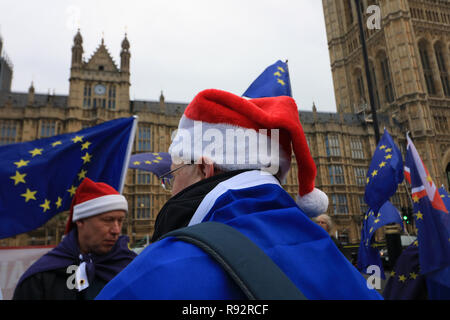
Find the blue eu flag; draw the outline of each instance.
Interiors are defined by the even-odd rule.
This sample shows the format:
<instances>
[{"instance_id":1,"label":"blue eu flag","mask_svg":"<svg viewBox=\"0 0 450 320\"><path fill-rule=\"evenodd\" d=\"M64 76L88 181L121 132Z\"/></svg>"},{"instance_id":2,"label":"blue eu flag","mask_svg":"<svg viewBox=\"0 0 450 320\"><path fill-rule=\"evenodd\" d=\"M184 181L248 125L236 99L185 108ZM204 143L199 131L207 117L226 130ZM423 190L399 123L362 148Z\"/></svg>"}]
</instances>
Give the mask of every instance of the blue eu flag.
<instances>
[{"instance_id":1,"label":"blue eu flag","mask_svg":"<svg viewBox=\"0 0 450 320\"><path fill-rule=\"evenodd\" d=\"M112 120L78 132L60 135L33 141L8 145L0 147L0 178L2 182L0 186L0 238L6 238L35 229L41 226L58 213L68 210L78 186L86 176L97 182L106 182L120 192L122 191L129 159L133 144L137 117L131 117Z\"/></svg>"},{"instance_id":2,"label":"blue eu flag","mask_svg":"<svg viewBox=\"0 0 450 320\"><path fill-rule=\"evenodd\" d=\"M400 151L386 129L374 153L367 175L367 183L364 198L369 207L377 213L381 207L396 191L399 185L404 180L404 172L402 156Z\"/></svg>"},{"instance_id":3,"label":"blue eu flag","mask_svg":"<svg viewBox=\"0 0 450 320\"><path fill-rule=\"evenodd\" d=\"M367 267L371 265L378 265L382 271L383 269L378 249L372 247L373 237L376 230L385 225L393 223L397 223L403 225L401 215L391 202L386 201L377 213L370 209L365 215L361 232L361 240L358 257L358 269L362 272L366 272ZM384 280L384 272L380 272Z\"/></svg>"},{"instance_id":4,"label":"blue eu flag","mask_svg":"<svg viewBox=\"0 0 450 320\"><path fill-rule=\"evenodd\" d=\"M413 206L416 227L418 230L418 237L419 257L421 273L426 275L427 279L444 286L450 289L450 214L445 204L444 198L441 196L428 171L421 159L411 139L407 136L408 144L405 165L410 172Z\"/></svg>"},{"instance_id":5,"label":"blue eu flag","mask_svg":"<svg viewBox=\"0 0 450 320\"><path fill-rule=\"evenodd\" d=\"M253 82L243 95L244 97L253 98L271 97L284 96L292 96L288 67L287 63L278 60L277 62L266 68L262 74Z\"/></svg>"},{"instance_id":6,"label":"blue eu flag","mask_svg":"<svg viewBox=\"0 0 450 320\"><path fill-rule=\"evenodd\" d=\"M150 172L154 174L159 178L162 175L170 171L172 161L171 160L171 154L164 152L155 152L151 153L144 153L136 154L131 156L130 161L129 168L137 169Z\"/></svg>"}]
</instances>

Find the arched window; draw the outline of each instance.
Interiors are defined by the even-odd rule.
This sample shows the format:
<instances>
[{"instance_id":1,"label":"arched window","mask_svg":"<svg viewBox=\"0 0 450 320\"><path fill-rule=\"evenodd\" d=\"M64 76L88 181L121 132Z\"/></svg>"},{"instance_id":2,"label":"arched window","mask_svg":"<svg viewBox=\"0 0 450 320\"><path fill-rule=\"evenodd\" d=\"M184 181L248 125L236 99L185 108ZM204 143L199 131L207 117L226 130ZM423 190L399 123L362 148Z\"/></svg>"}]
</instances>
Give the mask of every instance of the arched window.
<instances>
[{"instance_id":1,"label":"arched window","mask_svg":"<svg viewBox=\"0 0 450 320\"><path fill-rule=\"evenodd\" d=\"M376 109L379 109L380 107L380 100L378 88L376 73L374 65L372 61L369 61L370 76L371 76L373 92L374 92L375 105Z\"/></svg>"},{"instance_id":2,"label":"arched window","mask_svg":"<svg viewBox=\"0 0 450 320\"><path fill-rule=\"evenodd\" d=\"M433 73L430 61L428 49L428 43L424 40L423 40L419 42L419 51L425 79L426 84L428 93L431 95L435 95L436 93L436 89L433 78Z\"/></svg>"},{"instance_id":3,"label":"arched window","mask_svg":"<svg viewBox=\"0 0 450 320\"><path fill-rule=\"evenodd\" d=\"M383 87L385 101L388 103L392 103L394 100L394 93L391 75L388 58L387 57L385 52L382 52L378 54L378 59L382 76L382 89Z\"/></svg>"},{"instance_id":4,"label":"arched window","mask_svg":"<svg viewBox=\"0 0 450 320\"><path fill-rule=\"evenodd\" d=\"M354 18L352 8L352 4L353 0L344 0L345 15L346 19L347 26L351 26L353 24L354 20Z\"/></svg>"},{"instance_id":5,"label":"arched window","mask_svg":"<svg viewBox=\"0 0 450 320\"><path fill-rule=\"evenodd\" d=\"M366 102L365 89L365 87L361 69L358 68L353 71L355 81L356 89L356 105L360 105Z\"/></svg>"},{"instance_id":6,"label":"arched window","mask_svg":"<svg viewBox=\"0 0 450 320\"><path fill-rule=\"evenodd\" d=\"M450 85L449 76L445 62L442 44L439 42L437 42L434 47L437 62L443 89L444 93L445 96L450 97Z\"/></svg>"}]
</instances>

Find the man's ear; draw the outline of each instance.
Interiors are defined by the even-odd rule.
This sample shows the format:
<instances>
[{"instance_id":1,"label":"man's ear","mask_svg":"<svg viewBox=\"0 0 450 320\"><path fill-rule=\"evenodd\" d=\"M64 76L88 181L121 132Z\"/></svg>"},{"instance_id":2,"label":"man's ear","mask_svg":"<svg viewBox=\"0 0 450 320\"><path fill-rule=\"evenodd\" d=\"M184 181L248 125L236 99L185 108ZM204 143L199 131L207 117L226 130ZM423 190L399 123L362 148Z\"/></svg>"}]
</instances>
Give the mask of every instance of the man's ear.
<instances>
[{"instance_id":1,"label":"man's ear","mask_svg":"<svg viewBox=\"0 0 450 320\"><path fill-rule=\"evenodd\" d=\"M206 179L212 177L214 174L214 164L212 160L206 157L202 157L201 160L201 164L199 164L199 168L205 180Z\"/></svg>"},{"instance_id":2,"label":"man's ear","mask_svg":"<svg viewBox=\"0 0 450 320\"><path fill-rule=\"evenodd\" d=\"M83 220L78 220L76 221L75 222L75 223L78 229L83 226L84 223Z\"/></svg>"}]
</instances>

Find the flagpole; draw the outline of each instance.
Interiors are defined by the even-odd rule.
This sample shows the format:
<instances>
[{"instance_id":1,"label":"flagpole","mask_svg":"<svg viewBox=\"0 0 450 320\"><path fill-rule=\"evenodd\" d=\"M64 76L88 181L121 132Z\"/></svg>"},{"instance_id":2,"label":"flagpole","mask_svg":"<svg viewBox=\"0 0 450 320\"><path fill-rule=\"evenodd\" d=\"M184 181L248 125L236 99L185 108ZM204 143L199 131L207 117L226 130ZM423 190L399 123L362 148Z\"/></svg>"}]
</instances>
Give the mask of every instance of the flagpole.
<instances>
[{"instance_id":1,"label":"flagpole","mask_svg":"<svg viewBox=\"0 0 450 320\"><path fill-rule=\"evenodd\" d=\"M286 63L288 75L289 87L291 92L291 96L293 99L292 85L291 87L290 75L288 63L288 59L286 59L285 63Z\"/></svg>"},{"instance_id":2,"label":"flagpole","mask_svg":"<svg viewBox=\"0 0 450 320\"><path fill-rule=\"evenodd\" d=\"M375 135L376 143L377 144L379 143L380 139L379 127L375 105L375 101L373 92L373 88L372 79L370 73L369 63L366 44L365 35L363 27L362 14L362 8L360 0L355 0L356 4L358 19L359 30L362 50L363 59L364 61L366 78L369 97L369 101L371 109L372 116Z\"/></svg>"}]
</instances>

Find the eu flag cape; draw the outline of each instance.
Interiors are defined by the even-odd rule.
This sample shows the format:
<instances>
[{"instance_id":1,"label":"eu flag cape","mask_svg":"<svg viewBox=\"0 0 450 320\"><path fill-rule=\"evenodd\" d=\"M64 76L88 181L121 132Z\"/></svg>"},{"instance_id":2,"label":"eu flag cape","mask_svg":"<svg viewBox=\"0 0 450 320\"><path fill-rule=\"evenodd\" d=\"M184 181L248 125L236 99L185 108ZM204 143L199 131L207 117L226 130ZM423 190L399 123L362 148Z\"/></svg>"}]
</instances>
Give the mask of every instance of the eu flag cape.
<instances>
[{"instance_id":1,"label":"eu flag cape","mask_svg":"<svg viewBox=\"0 0 450 320\"><path fill-rule=\"evenodd\" d=\"M224 223L240 231L262 249L281 269L308 299L378 299L382 297L375 291L367 288L365 279L361 275L341 253L326 232L303 213L289 194L285 192L274 177L255 170L242 173L220 183L206 195L190 221L190 225L207 221L214 221ZM149 245L122 272L109 282L96 298L100 299L245 299L245 296L222 268L203 250L192 244L169 237Z\"/></svg>"},{"instance_id":2,"label":"eu flag cape","mask_svg":"<svg viewBox=\"0 0 450 320\"><path fill-rule=\"evenodd\" d=\"M292 96L288 67L287 63L278 60L277 62L273 64L266 68L262 74L253 82L243 95L244 97L253 98L271 97L282 96Z\"/></svg>"},{"instance_id":3,"label":"eu flag cape","mask_svg":"<svg viewBox=\"0 0 450 320\"><path fill-rule=\"evenodd\" d=\"M113 120L75 133L69 133L28 142L7 145L0 147L0 210L0 238L6 238L38 228L58 213L68 210L77 187L86 176L97 182L106 182L121 193L123 186L134 139L137 117L130 117Z\"/></svg>"}]
</instances>

